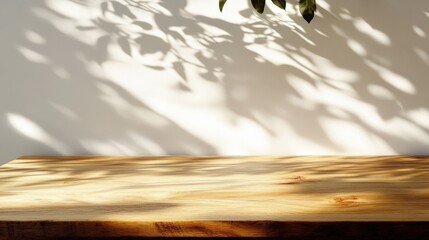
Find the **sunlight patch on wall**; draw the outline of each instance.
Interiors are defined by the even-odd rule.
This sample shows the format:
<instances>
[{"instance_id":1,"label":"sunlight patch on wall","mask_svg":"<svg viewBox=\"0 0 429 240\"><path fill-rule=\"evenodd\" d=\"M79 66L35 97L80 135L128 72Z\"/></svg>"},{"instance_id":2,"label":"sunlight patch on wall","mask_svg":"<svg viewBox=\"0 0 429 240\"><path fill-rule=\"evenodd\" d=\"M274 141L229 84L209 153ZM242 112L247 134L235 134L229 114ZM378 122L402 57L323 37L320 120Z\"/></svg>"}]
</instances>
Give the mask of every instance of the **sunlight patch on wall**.
<instances>
[{"instance_id":1,"label":"sunlight patch on wall","mask_svg":"<svg viewBox=\"0 0 429 240\"><path fill-rule=\"evenodd\" d=\"M202 23L198 23L198 26L202 27L206 33L207 33L212 37L215 39L220 36L224 36L222 38L225 36L231 37L231 33L227 32L227 31L216 26L212 26L212 25L201 22ZM184 34L185 36L187 35L185 34ZM199 45L201 45L200 43Z\"/></svg>"},{"instance_id":2,"label":"sunlight patch on wall","mask_svg":"<svg viewBox=\"0 0 429 240\"><path fill-rule=\"evenodd\" d=\"M367 54L367 52L364 46L358 42L352 39L348 39L347 42L347 44L351 50L357 54L362 57L365 57Z\"/></svg>"},{"instance_id":3,"label":"sunlight patch on wall","mask_svg":"<svg viewBox=\"0 0 429 240\"><path fill-rule=\"evenodd\" d=\"M372 154L374 147L381 154L395 154L395 151L380 138L373 134L370 134L367 130L360 126L352 122L336 119L323 117L319 121L325 132L331 141L341 148L344 153L348 154L352 153L359 152L359 154Z\"/></svg>"},{"instance_id":4,"label":"sunlight patch on wall","mask_svg":"<svg viewBox=\"0 0 429 240\"><path fill-rule=\"evenodd\" d=\"M312 84L304 79L296 77L292 75L287 77L287 80L292 87L293 88L300 94L302 98L306 99L306 102L317 101L318 95L318 89Z\"/></svg>"},{"instance_id":5,"label":"sunlight patch on wall","mask_svg":"<svg viewBox=\"0 0 429 240\"><path fill-rule=\"evenodd\" d=\"M52 70L54 74L63 79L70 79L70 74L65 68L61 67L60 67L56 66L58 67L53 67Z\"/></svg>"},{"instance_id":6,"label":"sunlight patch on wall","mask_svg":"<svg viewBox=\"0 0 429 240\"><path fill-rule=\"evenodd\" d=\"M41 127L31 120L19 114L12 113L8 113L6 116L11 126L17 131L23 135L38 142L48 146L52 148L58 152L62 154L69 154L70 152L67 146L64 145L45 131Z\"/></svg>"},{"instance_id":7,"label":"sunlight patch on wall","mask_svg":"<svg viewBox=\"0 0 429 240\"><path fill-rule=\"evenodd\" d=\"M30 61L35 63L46 64L50 63L50 61L48 58L41 54L35 51L28 48L22 46L18 46L17 49L26 59Z\"/></svg>"},{"instance_id":8,"label":"sunlight patch on wall","mask_svg":"<svg viewBox=\"0 0 429 240\"><path fill-rule=\"evenodd\" d=\"M426 33L419 27L414 25L413 28L414 32L419 36L422 38L425 38L426 37Z\"/></svg>"},{"instance_id":9,"label":"sunlight patch on wall","mask_svg":"<svg viewBox=\"0 0 429 240\"><path fill-rule=\"evenodd\" d=\"M68 1L50 0L46 0L46 4L53 10L58 13L69 18L76 19L85 19L90 18L95 16L94 14L95 12L92 8L88 6L91 1L85 1L85 5L81 4L77 3L79 2ZM96 2L98 1L93 1Z\"/></svg>"},{"instance_id":10,"label":"sunlight patch on wall","mask_svg":"<svg viewBox=\"0 0 429 240\"><path fill-rule=\"evenodd\" d=\"M420 126L429 130L429 110L426 108L417 108L419 109L415 109L408 111L407 112L407 116L416 123L420 125Z\"/></svg>"},{"instance_id":11,"label":"sunlight patch on wall","mask_svg":"<svg viewBox=\"0 0 429 240\"><path fill-rule=\"evenodd\" d=\"M244 152L251 154L255 154L265 152L269 149L269 140L270 138L264 129L253 121L249 119L243 118L236 118L234 121L234 125L228 130L224 132L230 132L232 136L227 136L226 133L224 139L220 142L228 141L228 143L220 145L219 149L226 154L240 154Z\"/></svg>"},{"instance_id":12,"label":"sunlight patch on wall","mask_svg":"<svg viewBox=\"0 0 429 240\"><path fill-rule=\"evenodd\" d=\"M365 60L365 62L368 66L377 71L381 78L392 86L401 91L410 94L415 94L416 90L414 86L409 80L387 68L383 66L377 64L369 60Z\"/></svg>"},{"instance_id":13,"label":"sunlight patch on wall","mask_svg":"<svg viewBox=\"0 0 429 240\"><path fill-rule=\"evenodd\" d=\"M416 141L421 143L427 146L429 146L429 133L423 129L418 126L417 126L408 120L398 117L396 117L386 122L386 130L389 129L389 131L385 131L390 134L409 141ZM420 115L418 118L421 118L423 114L417 114Z\"/></svg>"},{"instance_id":14,"label":"sunlight patch on wall","mask_svg":"<svg viewBox=\"0 0 429 240\"><path fill-rule=\"evenodd\" d=\"M319 1L317 2L318 6L319 7L324 9L328 12L332 12L331 8L332 10L331 6L328 1ZM295 11L297 15L299 13L298 6L295 5L295 7L297 10ZM292 6L294 6L293 4Z\"/></svg>"},{"instance_id":15,"label":"sunlight patch on wall","mask_svg":"<svg viewBox=\"0 0 429 240\"><path fill-rule=\"evenodd\" d=\"M30 30L26 30L24 34L25 34L26 37L30 42L41 45L44 44L46 44L46 39L42 36L34 31Z\"/></svg>"},{"instance_id":16,"label":"sunlight patch on wall","mask_svg":"<svg viewBox=\"0 0 429 240\"><path fill-rule=\"evenodd\" d=\"M383 32L373 28L372 26L367 23L364 19L360 18L354 21L354 25L358 31L365 34L369 37L373 39L375 41L385 46L389 46L391 45L391 41L389 37L384 33Z\"/></svg>"},{"instance_id":17,"label":"sunlight patch on wall","mask_svg":"<svg viewBox=\"0 0 429 240\"><path fill-rule=\"evenodd\" d=\"M292 105L300 108L304 110L309 111L316 109L316 103L315 103L312 101L307 101L307 100L295 95L291 95L287 97L287 99Z\"/></svg>"},{"instance_id":18,"label":"sunlight patch on wall","mask_svg":"<svg viewBox=\"0 0 429 240\"><path fill-rule=\"evenodd\" d=\"M194 94L190 95L182 92L177 92L177 82L182 80L176 76L177 77L172 77L173 72L171 70L161 71L157 71L149 68L145 68L138 64L124 63L113 61L103 63L103 68L112 81L126 89L138 99L148 103L154 102L154 104L165 104L171 102L177 104L189 104L197 106L205 106L218 103L219 99L223 99L223 95L222 88L216 83L208 81L194 81L194 79L199 79L200 77L198 69L190 67L190 69L187 73L189 80L193 83L192 87L196 90Z\"/></svg>"},{"instance_id":19,"label":"sunlight patch on wall","mask_svg":"<svg viewBox=\"0 0 429 240\"><path fill-rule=\"evenodd\" d=\"M184 106L169 104L160 104L154 102L153 105L156 105L155 109L162 113L184 129L208 143L216 149L219 154L233 155L242 153L252 154L256 154L267 149L267 142L269 138L264 130L257 124L253 121L242 117L231 115L216 106Z\"/></svg>"},{"instance_id":20,"label":"sunlight patch on wall","mask_svg":"<svg viewBox=\"0 0 429 240\"><path fill-rule=\"evenodd\" d=\"M176 84L178 79L168 77L171 73L164 71L151 71L136 64L109 61L104 63L103 68L112 81L121 86L136 98L149 107L200 139L214 147L219 153L226 154L253 153L264 152L267 148L267 136L260 126L251 121L244 118L232 117L224 110L224 97L222 89L217 83L206 81L197 81L191 80L201 78L196 67L191 67L188 76L196 93L190 94L177 92ZM151 114L133 109L111 89L105 87L101 87L105 99L123 115L138 114L129 118L133 119L137 118L146 123L151 123ZM141 147L155 153L161 151L153 145L147 144ZM186 151L198 152L198 150L187 149ZM102 149L106 147L102 145L96 149Z\"/></svg>"},{"instance_id":21,"label":"sunlight patch on wall","mask_svg":"<svg viewBox=\"0 0 429 240\"><path fill-rule=\"evenodd\" d=\"M274 49L267 46L262 45L258 44L248 44L250 45L246 45L246 48L258 54L261 59L262 57L263 61L265 61L269 62L278 66L284 64L294 64L294 62L284 51L280 51L274 48ZM249 40L247 41L251 42L254 40Z\"/></svg>"},{"instance_id":22,"label":"sunlight patch on wall","mask_svg":"<svg viewBox=\"0 0 429 240\"><path fill-rule=\"evenodd\" d=\"M346 111L343 109L337 107L331 106L327 106L326 109L331 115L336 117L340 119L351 119L351 114Z\"/></svg>"},{"instance_id":23,"label":"sunlight patch on wall","mask_svg":"<svg viewBox=\"0 0 429 240\"><path fill-rule=\"evenodd\" d=\"M331 155L336 153L337 151L326 144L321 144L315 139L307 138L290 123L282 117L254 111L253 114L259 123L269 123L264 126L267 133L266 148L253 154L269 154L274 155L278 154L283 155L308 155L309 153L319 155ZM311 129L312 125L308 127ZM290 118L294 118L291 115Z\"/></svg>"},{"instance_id":24,"label":"sunlight patch on wall","mask_svg":"<svg viewBox=\"0 0 429 240\"><path fill-rule=\"evenodd\" d=\"M123 98L121 94L107 84L98 84L97 88L98 87L101 92L100 99L104 101L114 108L121 116L126 118L135 120L137 122L143 121L144 123L149 125L154 128L161 128L166 127L169 125L168 121L154 113L154 112L147 109L136 106L134 104L130 104L127 100Z\"/></svg>"},{"instance_id":25,"label":"sunlight patch on wall","mask_svg":"<svg viewBox=\"0 0 429 240\"><path fill-rule=\"evenodd\" d=\"M371 104L361 101L355 97L344 94L344 92L338 89L335 89L325 85L319 85L317 93L313 94L313 101L319 104L323 104L329 108L333 108L334 107L341 111L344 111L344 113L352 114L366 125L372 129L374 129L377 131L385 132L390 134L395 131L395 128L387 125L386 123L381 117L376 107Z\"/></svg>"},{"instance_id":26,"label":"sunlight patch on wall","mask_svg":"<svg viewBox=\"0 0 429 240\"><path fill-rule=\"evenodd\" d=\"M393 93L384 87L376 84L369 84L368 87L367 86L369 92L374 96L380 99L388 100L392 100L396 98L395 97Z\"/></svg>"},{"instance_id":27,"label":"sunlight patch on wall","mask_svg":"<svg viewBox=\"0 0 429 240\"><path fill-rule=\"evenodd\" d=\"M429 66L429 53L419 48L414 48L414 50L416 54L425 64Z\"/></svg>"},{"instance_id":28,"label":"sunlight patch on wall","mask_svg":"<svg viewBox=\"0 0 429 240\"><path fill-rule=\"evenodd\" d=\"M359 81L359 73L351 69L342 68L337 65L330 60L313 52L306 49L302 49L302 55L306 56L313 61L306 63L302 61L299 62L304 66L310 68L315 72L320 74L328 80L330 81L335 80L333 81L338 81L346 83L351 83ZM299 57L303 58L302 56ZM297 55L298 58L298 54Z\"/></svg>"},{"instance_id":29,"label":"sunlight patch on wall","mask_svg":"<svg viewBox=\"0 0 429 240\"><path fill-rule=\"evenodd\" d=\"M31 9L33 14L46 22L46 24L54 26L57 30L78 41L90 45L94 45L102 32L101 28L98 29L94 28L94 31L81 31L82 27L87 28L92 26L98 21L104 19L101 18L102 14L99 8L99 1L90 1L80 4L72 1L60 0L48 0L46 3L50 9L37 8Z\"/></svg>"},{"instance_id":30,"label":"sunlight patch on wall","mask_svg":"<svg viewBox=\"0 0 429 240\"><path fill-rule=\"evenodd\" d=\"M228 117L226 113L218 110L205 111L202 109L198 110L194 109L186 109L182 108L175 111L164 112L167 115L183 128L197 136L213 146L219 154L231 155L242 154L257 154L263 152L265 152L268 147L269 138L264 129L253 121L242 117L234 116ZM229 121L233 118L233 122Z\"/></svg>"},{"instance_id":31,"label":"sunlight patch on wall","mask_svg":"<svg viewBox=\"0 0 429 240\"><path fill-rule=\"evenodd\" d=\"M206 1L196 0L190 0L186 7L186 11L192 14L198 15L202 14L203 15L211 18L222 19L226 21L231 23L238 24L248 21L248 18L242 15L240 12L248 9L248 2L244 1L228 1L225 5L222 13L218 9L218 3L215 1L210 2Z\"/></svg>"}]
</instances>

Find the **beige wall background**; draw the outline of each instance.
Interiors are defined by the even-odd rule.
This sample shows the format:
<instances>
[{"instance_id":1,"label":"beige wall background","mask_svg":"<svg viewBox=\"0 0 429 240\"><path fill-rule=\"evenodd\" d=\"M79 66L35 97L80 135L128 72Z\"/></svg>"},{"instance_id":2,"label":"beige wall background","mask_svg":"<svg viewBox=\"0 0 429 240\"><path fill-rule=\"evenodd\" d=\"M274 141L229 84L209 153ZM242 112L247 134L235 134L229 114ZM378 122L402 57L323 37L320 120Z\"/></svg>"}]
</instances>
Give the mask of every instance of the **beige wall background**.
<instances>
[{"instance_id":1,"label":"beige wall background","mask_svg":"<svg viewBox=\"0 0 429 240\"><path fill-rule=\"evenodd\" d=\"M222 14L218 12L216 0L0 0L0 163L4 163L18 156L32 154L61 155L163 155L167 154L204 155L310 155L343 154L361 155L374 154L429 154L429 2L425 0L404 1L400 0L339 0L319 1L318 14L310 25L299 16L296 3L289 1L286 13L270 4L263 17L249 9L247 0L229 0Z\"/></svg>"}]
</instances>

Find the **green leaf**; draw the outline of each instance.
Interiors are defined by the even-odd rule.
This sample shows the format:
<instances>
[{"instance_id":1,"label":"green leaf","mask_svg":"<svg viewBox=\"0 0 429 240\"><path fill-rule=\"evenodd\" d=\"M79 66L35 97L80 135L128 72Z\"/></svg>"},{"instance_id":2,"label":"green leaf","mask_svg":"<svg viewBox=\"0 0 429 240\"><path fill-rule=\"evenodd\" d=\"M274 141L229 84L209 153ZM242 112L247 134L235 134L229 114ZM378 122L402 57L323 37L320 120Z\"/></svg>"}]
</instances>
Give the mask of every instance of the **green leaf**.
<instances>
[{"instance_id":1,"label":"green leaf","mask_svg":"<svg viewBox=\"0 0 429 240\"><path fill-rule=\"evenodd\" d=\"M251 0L253 6L255 10L261 14L263 13L265 5L265 0Z\"/></svg>"},{"instance_id":2,"label":"green leaf","mask_svg":"<svg viewBox=\"0 0 429 240\"><path fill-rule=\"evenodd\" d=\"M222 11L224 6L227 0L219 0L219 8L222 13Z\"/></svg>"},{"instance_id":3,"label":"green leaf","mask_svg":"<svg viewBox=\"0 0 429 240\"><path fill-rule=\"evenodd\" d=\"M273 3L277 6L282 9L286 9L286 0L272 0Z\"/></svg>"},{"instance_id":4,"label":"green leaf","mask_svg":"<svg viewBox=\"0 0 429 240\"><path fill-rule=\"evenodd\" d=\"M316 0L299 0L299 7L301 14L305 20L309 23L310 23L314 16L314 13L316 10L317 9Z\"/></svg>"}]
</instances>

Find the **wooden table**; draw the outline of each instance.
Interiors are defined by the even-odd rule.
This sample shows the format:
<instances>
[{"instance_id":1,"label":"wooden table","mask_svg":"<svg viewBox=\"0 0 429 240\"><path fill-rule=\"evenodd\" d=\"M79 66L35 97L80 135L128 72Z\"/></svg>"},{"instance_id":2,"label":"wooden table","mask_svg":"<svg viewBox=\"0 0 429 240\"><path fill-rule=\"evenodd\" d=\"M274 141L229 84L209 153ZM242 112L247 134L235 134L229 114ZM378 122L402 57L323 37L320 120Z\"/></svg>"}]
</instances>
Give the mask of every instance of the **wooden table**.
<instances>
[{"instance_id":1,"label":"wooden table","mask_svg":"<svg viewBox=\"0 0 429 240\"><path fill-rule=\"evenodd\" d=\"M10 162L0 167L0 239L30 239L102 237L280 237L292 239L429 239L429 157L412 157L406 156L384 157L188 157L181 156L161 157L105 157L99 156L67 157L26 156Z\"/></svg>"}]
</instances>

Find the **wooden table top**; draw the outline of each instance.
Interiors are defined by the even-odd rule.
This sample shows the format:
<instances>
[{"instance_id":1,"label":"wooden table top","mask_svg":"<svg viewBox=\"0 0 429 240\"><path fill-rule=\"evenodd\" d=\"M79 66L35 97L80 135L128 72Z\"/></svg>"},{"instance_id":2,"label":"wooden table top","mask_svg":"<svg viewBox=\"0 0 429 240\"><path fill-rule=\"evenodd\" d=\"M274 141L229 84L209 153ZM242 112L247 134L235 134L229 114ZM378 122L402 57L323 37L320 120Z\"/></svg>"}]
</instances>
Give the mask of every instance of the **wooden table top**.
<instances>
[{"instance_id":1,"label":"wooden table top","mask_svg":"<svg viewBox=\"0 0 429 240\"><path fill-rule=\"evenodd\" d=\"M100 229L114 236L277 236L294 224L294 229L313 223L325 225L347 223L354 225L365 224L427 224L429 220L429 157L394 156L390 157L228 157L195 157L191 156L143 157L74 156L66 157L26 156L10 162L0 167L0 236L21 236L20 229L29 228L33 234L43 228L44 233L53 227L72 234L72 229L86 235L85 228ZM273 229L273 224L283 224L281 231Z\"/></svg>"}]
</instances>

